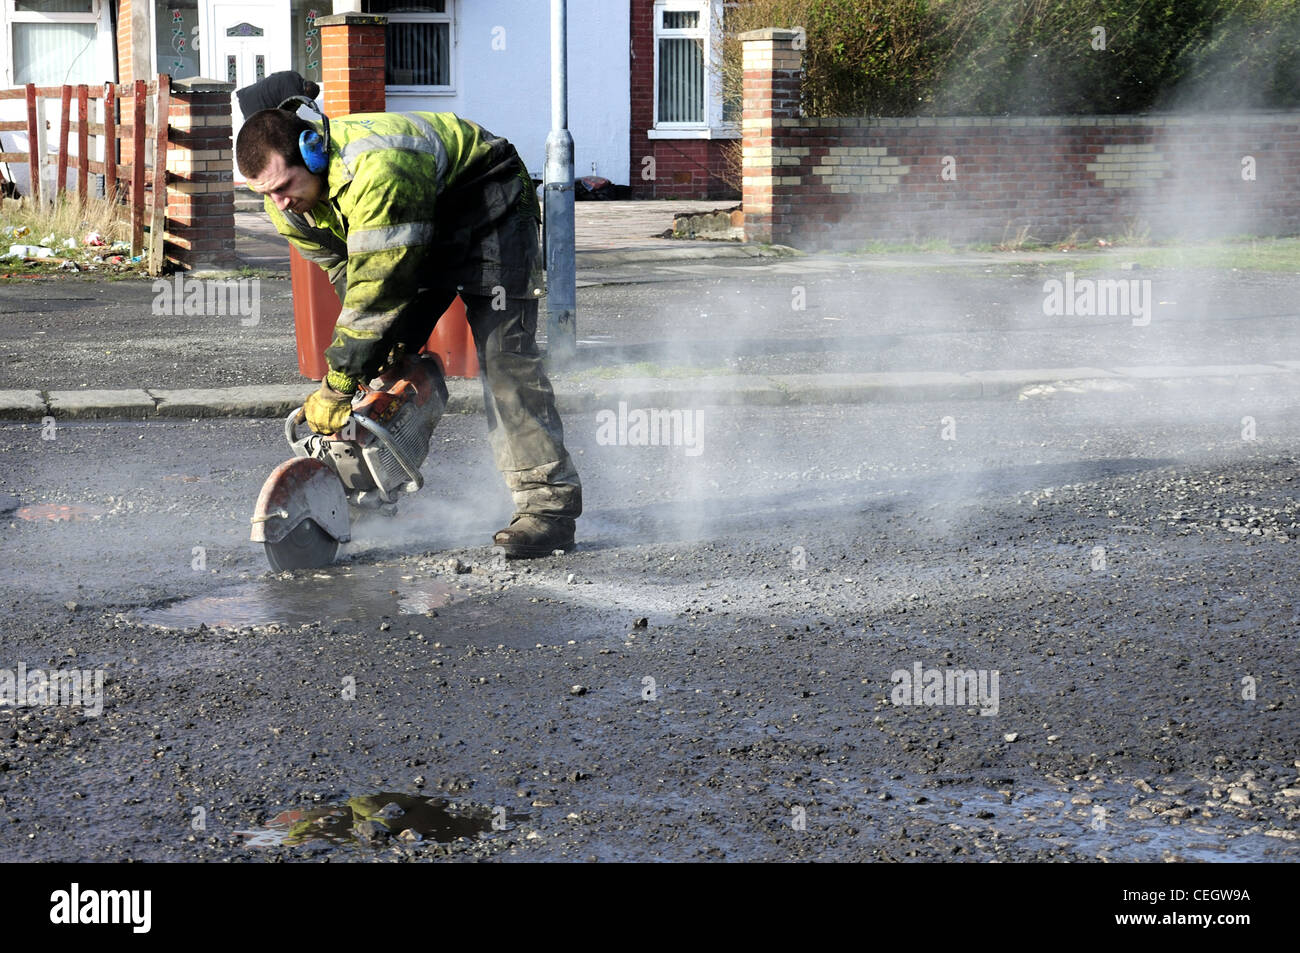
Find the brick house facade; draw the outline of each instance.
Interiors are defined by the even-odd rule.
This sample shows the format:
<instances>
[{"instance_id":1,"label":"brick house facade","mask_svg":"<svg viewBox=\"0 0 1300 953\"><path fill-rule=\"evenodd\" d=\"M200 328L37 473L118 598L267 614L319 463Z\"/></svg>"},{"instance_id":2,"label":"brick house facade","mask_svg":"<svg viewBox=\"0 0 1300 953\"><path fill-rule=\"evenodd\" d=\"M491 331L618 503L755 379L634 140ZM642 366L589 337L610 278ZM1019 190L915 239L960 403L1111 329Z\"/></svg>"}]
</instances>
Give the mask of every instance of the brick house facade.
<instances>
[{"instance_id":1,"label":"brick house facade","mask_svg":"<svg viewBox=\"0 0 1300 953\"><path fill-rule=\"evenodd\" d=\"M670 44L675 40L664 33L665 14L682 17L696 14L697 28L707 35L716 23L721 4L710 0L630 0L630 167L628 180L633 198L726 199L738 197L738 183L728 184L725 172L728 150L738 149L739 126L720 122L720 104L713 74L707 62L703 73L705 105L696 128L682 128L690 123L665 126L662 108L656 116L657 98L657 53L661 48L660 41Z\"/></svg>"}]
</instances>

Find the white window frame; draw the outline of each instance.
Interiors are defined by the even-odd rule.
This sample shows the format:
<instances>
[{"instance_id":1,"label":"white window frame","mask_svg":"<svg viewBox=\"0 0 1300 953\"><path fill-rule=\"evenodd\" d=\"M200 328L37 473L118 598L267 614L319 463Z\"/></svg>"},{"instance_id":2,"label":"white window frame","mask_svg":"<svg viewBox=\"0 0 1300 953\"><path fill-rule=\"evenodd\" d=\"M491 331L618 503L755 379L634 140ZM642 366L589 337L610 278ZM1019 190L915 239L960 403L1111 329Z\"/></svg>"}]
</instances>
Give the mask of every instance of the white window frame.
<instances>
[{"instance_id":1,"label":"white window frame","mask_svg":"<svg viewBox=\"0 0 1300 953\"><path fill-rule=\"evenodd\" d=\"M0 44L3 48L4 64L3 83L5 87L16 87L16 65L14 61L13 27L19 23L74 23L91 24L96 27L96 36L92 54L98 72L103 73L103 81L109 81L117 76L116 65L112 62L114 46L111 35L111 25L107 0L92 0L90 13L21 11L17 9L17 0L0 0L3 4L0 20L3 26Z\"/></svg>"},{"instance_id":2,"label":"white window frame","mask_svg":"<svg viewBox=\"0 0 1300 953\"><path fill-rule=\"evenodd\" d=\"M444 13L419 12L383 14L389 23L444 23L448 25L449 40L448 49L448 71L449 83L445 85L419 85L409 84L387 85L386 92L396 94L416 94L424 96L453 96L457 94L456 82L458 61L457 45L458 46L456 6L457 0L446 0Z\"/></svg>"},{"instance_id":3,"label":"white window frame","mask_svg":"<svg viewBox=\"0 0 1300 953\"><path fill-rule=\"evenodd\" d=\"M646 132L649 139L732 139L741 137L738 123L724 123L721 70L722 54L722 1L718 0L656 0L653 12L652 56L654 65L652 80L653 100L652 127ZM705 88L704 121L692 123L659 121L659 50L661 38L688 38L703 39ZM662 25L664 12L699 12L702 25L692 29L665 29Z\"/></svg>"}]
</instances>

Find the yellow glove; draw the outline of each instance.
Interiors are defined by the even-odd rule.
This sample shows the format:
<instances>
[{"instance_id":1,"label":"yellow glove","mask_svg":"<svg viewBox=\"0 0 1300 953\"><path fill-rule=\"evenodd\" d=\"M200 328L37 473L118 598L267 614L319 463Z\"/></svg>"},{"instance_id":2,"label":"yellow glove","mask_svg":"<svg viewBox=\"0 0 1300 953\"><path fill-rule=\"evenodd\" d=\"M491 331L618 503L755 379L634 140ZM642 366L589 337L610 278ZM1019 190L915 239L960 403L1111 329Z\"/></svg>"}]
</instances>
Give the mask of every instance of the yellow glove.
<instances>
[{"instance_id":1,"label":"yellow glove","mask_svg":"<svg viewBox=\"0 0 1300 953\"><path fill-rule=\"evenodd\" d=\"M341 430L348 421L351 414L352 400L351 395L336 390L323 382L321 388L310 396L304 404L304 413L309 426L316 434L334 434Z\"/></svg>"}]
</instances>

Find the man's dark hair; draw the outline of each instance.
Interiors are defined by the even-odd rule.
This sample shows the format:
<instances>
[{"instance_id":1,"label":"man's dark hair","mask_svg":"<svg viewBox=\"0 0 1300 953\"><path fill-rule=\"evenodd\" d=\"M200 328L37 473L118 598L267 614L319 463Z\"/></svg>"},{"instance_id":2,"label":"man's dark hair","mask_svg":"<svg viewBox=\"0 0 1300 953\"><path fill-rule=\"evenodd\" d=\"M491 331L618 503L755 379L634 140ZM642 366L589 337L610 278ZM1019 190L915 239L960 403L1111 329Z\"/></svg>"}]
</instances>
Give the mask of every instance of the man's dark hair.
<instances>
[{"instance_id":1,"label":"man's dark hair","mask_svg":"<svg viewBox=\"0 0 1300 953\"><path fill-rule=\"evenodd\" d=\"M239 168L246 178L255 178L265 170L273 153L283 157L287 168L306 165L297 143L301 133L314 129L309 123L297 115L286 110L264 109L253 114L244 124L239 133L236 148L236 157Z\"/></svg>"}]
</instances>

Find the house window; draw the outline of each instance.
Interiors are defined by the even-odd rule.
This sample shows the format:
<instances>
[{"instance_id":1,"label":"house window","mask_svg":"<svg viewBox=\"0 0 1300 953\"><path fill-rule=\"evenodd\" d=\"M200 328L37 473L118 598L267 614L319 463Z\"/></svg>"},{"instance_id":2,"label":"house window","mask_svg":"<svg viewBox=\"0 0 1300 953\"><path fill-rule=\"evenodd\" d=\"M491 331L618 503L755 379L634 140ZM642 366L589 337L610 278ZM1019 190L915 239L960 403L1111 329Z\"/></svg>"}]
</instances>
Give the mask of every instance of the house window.
<instances>
[{"instance_id":1,"label":"house window","mask_svg":"<svg viewBox=\"0 0 1300 953\"><path fill-rule=\"evenodd\" d=\"M154 0L154 24L156 61L158 72L167 74L176 79L195 77L200 73L200 44L197 0ZM214 64L214 69L219 68L219 64Z\"/></svg>"},{"instance_id":2,"label":"house window","mask_svg":"<svg viewBox=\"0 0 1300 953\"><path fill-rule=\"evenodd\" d=\"M450 0L363 0L364 12L385 15L388 21L386 31L386 87L399 90L450 91L452 84L452 16Z\"/></svg>"},{"instance_id":3,"label":"house window","mask_svg":"<svg viewBox=\"0 0 1300 953\"><path fill-rule=\"evenodd\" d=\"M33 82L39 85L96 84L103 81L96 46L100 38L99 26L101 15L99 0L3 0L9 7L10 37L14 86Z\"/></svg>"},{"instance_id":4,"label":"house window","mask_svg":"<svg viewBox=\"0 0 1300 953\"><path fill-rule=\"evenodd\" d=\"M655 13L656 81L656 124L662 127L667 124L704 125L706 100L705 69L708 14L707 3L700 2L685 4L675 2L656 5Z\"/></svg>"},{"instance_id":5,"label":"house window","mask_svg":"<svg viewBox=\"0 0 1300 953\"><path fill-rule=\"evenodd\" d=\"M729 136L735 132L727 127L734 119L729 110L724 115L721 76L722 34L726 5L720 0L657 0L654 9L654 63L655 123L652 138Z\"/></svg>"}]
</instances>

